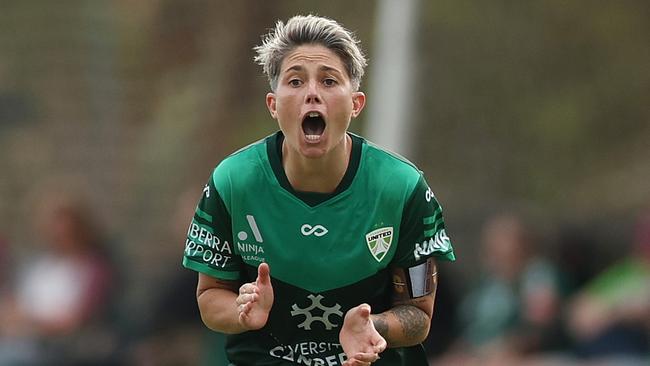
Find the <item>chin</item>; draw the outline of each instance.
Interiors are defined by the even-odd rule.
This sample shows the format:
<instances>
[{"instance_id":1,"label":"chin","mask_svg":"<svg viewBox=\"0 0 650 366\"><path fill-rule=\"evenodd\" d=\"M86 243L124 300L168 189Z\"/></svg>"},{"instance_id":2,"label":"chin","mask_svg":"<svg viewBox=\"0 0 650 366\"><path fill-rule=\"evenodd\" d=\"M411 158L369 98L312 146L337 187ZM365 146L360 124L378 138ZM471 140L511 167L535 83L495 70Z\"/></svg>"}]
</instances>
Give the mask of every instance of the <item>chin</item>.
<instances>
[{"instance_id":1,"label":"chin","mask_svg":"<svg viewBox=\"0 0 650 366\"><path fill-rule=\"evenodd\" d=\"M307 147L302 150L301 153L305 158L312 159L317 159L323 157L326 153L326 149L322 148Z\"/></svg>"}]
</instances>

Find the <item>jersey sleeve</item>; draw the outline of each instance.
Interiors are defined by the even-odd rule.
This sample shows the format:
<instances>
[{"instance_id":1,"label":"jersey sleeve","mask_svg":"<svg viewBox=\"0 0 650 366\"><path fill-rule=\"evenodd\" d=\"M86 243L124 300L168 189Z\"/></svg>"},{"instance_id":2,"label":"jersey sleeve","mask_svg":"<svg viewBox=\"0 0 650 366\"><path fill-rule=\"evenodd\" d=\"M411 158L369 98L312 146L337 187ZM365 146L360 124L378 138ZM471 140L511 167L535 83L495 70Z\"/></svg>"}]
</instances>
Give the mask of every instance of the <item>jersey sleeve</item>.
<instances>
[{"instance_id":1,"label":"jersey sleeve","mask_svg":"<svg viewBox=\"0 0 650 366\"><path fill-rule=\"evenodd\" d=\"M392 264L398 267L406 268L420 263L431 257L454 262L455 256L451 242L446 232L441 206L422 175L419 180L405 206L402 217L397 251Z\"/></svg>"},{"instance_id":2,"label":"jersey sleeve","mask_svg":"<svg viewBox=\"0 0 650 366\"><path fill-rule=\"evenodd\" d=\"M184 267L223 280L239 280L242 261L241 257L234 250L232 234L232 220L225 203L215 186L212 176L203 189L202 196L198 204L188 230L183 259L182 263Z\"/></svg>"}]
</instances>

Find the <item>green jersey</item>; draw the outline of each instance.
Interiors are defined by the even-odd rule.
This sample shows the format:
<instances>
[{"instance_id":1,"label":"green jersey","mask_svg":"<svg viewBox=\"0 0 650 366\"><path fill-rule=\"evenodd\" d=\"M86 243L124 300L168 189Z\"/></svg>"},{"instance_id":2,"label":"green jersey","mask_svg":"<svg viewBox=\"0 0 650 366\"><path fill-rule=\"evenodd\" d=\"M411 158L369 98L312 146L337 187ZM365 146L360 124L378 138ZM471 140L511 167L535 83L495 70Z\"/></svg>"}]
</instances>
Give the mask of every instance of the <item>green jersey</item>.
<instances>
[{"instance_id":1,"label":"green jersey","mask_svg":"<svg viewBox=\"0 0 650 366\"><path fill-rule=\"evenodd\" d=\"M183 266L219 279L251 282L256 279L258 266L262 261L269 264L275 300L267 323L262 329L228 336L226 350L231 365L341 365L346 358L339 342L339 334L346 311L362 303L370 304L374 314L391 308L392 281L391 267L411 268L432 256L454 261L454 253L444 225L441 208L420 171L411 163L352 134L352 151L347 171L337 189L331 194L299 192L292 188L282 167L281 147L284 136L278 132L229 156L217 166L205 187L188 232L183 261ZM376 365L427 365L424 351L421 346L385 349Z\"/></svg>"}]
</instances>

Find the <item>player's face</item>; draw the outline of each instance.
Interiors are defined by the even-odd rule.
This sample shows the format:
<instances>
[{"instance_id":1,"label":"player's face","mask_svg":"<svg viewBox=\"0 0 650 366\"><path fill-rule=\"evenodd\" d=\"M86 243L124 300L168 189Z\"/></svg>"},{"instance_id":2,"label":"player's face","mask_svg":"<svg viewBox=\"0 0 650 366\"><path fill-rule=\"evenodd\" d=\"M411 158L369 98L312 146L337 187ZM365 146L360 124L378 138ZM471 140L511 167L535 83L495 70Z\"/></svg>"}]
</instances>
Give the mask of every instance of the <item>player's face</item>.
<instances>
[{"instance_id":1,"label":"player's face","mask_svg":"<svg viewBox=\"0 0 650 366\"><path fill-rule=\"evenodd\" d=\"M342 61L336 53L321 45L302 45L287 54L282 63L276 91L267 95L266 102L273 118L277 119L289 148L308 158L321 158L341 144L345 137L351 118L358 116L365 104L365 97L363 93L354 91L349 77Z\"/></svg>"}]
</instances>

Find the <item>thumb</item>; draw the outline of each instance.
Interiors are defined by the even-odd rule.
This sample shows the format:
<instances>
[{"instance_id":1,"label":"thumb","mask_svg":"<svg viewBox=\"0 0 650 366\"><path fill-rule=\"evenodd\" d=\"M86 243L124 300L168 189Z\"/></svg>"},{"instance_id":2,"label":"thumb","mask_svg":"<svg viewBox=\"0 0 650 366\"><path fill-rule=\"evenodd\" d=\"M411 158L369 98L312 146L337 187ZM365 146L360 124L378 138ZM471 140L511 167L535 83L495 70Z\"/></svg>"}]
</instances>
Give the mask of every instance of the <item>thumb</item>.
<instances>
[{"instance_id":1,"label":"thumb","mask_svg":"<svg viewBox=\"0 0 650 366\"><path fill-rule=\"evenodd\" d=\"M256 282L259 285L270 285L270 269L267 263L261 263L258 268L258 276Z\"/></svg>"},{"instance_id":2,"label":"thumb","mask_svg":"<svg viewBox=\"0 0 650 366\"><path fill-rule=\"evenodd\" d=\"M358 308L358 314L363 318L367 318L369 317L371 313L371 309L370 305L366 304L360 304Z\"/></svg>"}]
</instances>

